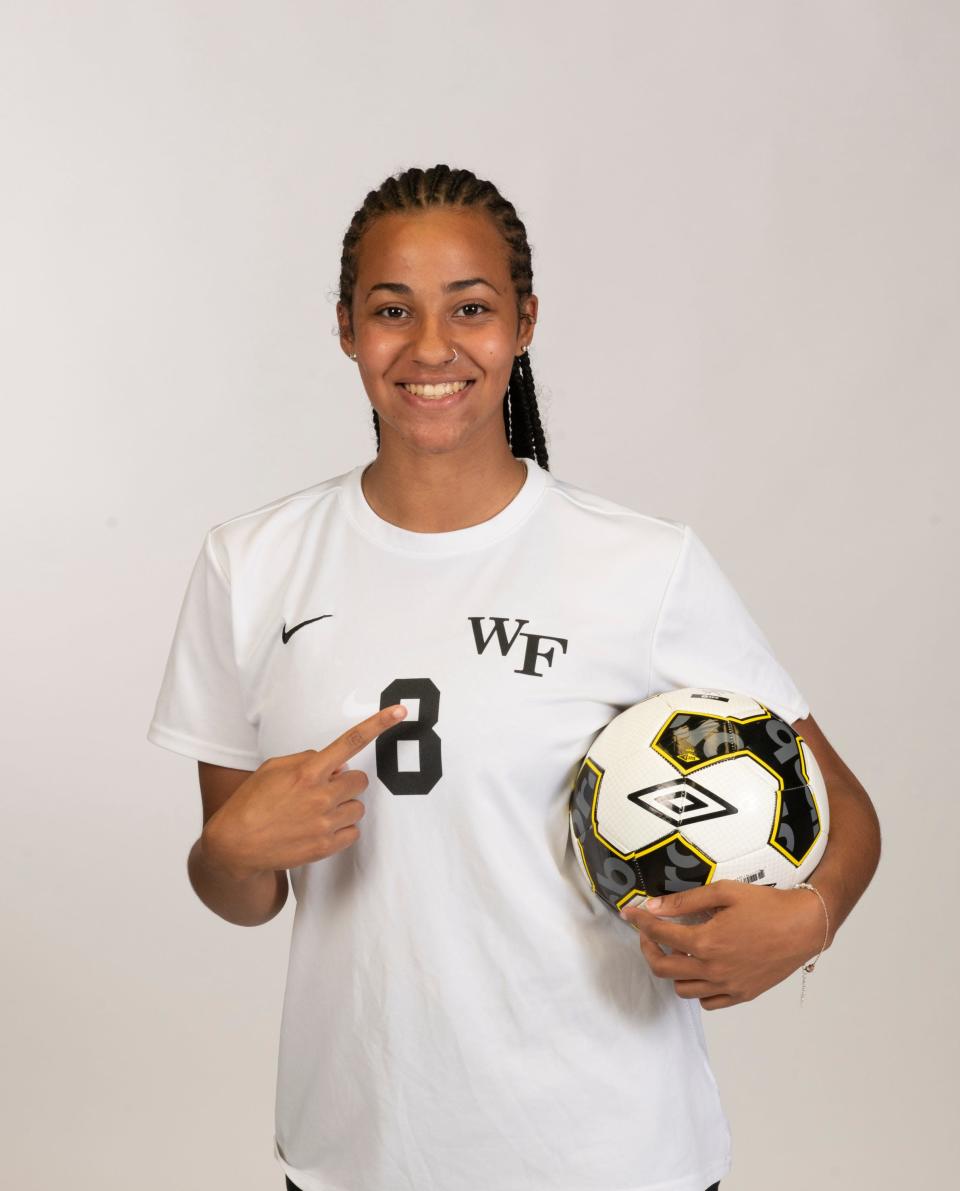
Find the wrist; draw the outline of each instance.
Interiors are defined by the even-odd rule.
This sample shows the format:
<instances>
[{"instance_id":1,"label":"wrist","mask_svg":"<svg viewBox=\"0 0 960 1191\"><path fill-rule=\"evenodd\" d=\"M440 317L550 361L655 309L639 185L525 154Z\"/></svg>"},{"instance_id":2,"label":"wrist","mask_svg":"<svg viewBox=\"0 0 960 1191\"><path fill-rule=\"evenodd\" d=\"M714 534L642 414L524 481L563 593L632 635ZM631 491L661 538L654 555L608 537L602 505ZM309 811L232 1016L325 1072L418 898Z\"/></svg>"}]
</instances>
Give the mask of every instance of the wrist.
<instances>
[{"instance_id":1,"label":"wrist","mask_svg":"<svg viewBox=\"0 0 960 1191\"><path fill-rule=\"evenodd\" d=\"M197 851L202 864L210 871L216 875L229 877L233 881L246 882L258 877L264 871L245 863L236 854L236 850L214 822L215 815L205 825L197 842Z\"/></svg>"},{"instance_id":2,"label":"wrist","mask_svg":"<svg viewBox=\"0 0 960 1191\"><path fill-rule=\"evenodd\" d=\"M832 944L832 933L829 929L828 916L825 903L819 890L815 890L804 885L795 888L802 904L802 923L801 936L804 941L804 949L808 960L814 960Z\"/></svg>"}]
</instances>

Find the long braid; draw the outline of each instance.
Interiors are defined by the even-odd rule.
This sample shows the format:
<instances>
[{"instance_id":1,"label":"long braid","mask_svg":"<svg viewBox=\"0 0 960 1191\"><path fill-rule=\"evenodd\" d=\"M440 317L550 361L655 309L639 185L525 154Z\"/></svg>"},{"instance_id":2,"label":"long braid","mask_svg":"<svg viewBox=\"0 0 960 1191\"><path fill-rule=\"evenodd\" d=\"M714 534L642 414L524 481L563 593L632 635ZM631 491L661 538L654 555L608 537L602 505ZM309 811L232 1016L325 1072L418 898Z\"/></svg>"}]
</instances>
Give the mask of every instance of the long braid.
<instances>
[{"instance_id":1,"label":"long braid","mask_svg":"<svg viewBox=\"0 0 960 1191\"><path fill-rule=\"evenodd\" d=\"M535 454L533 457L540 458L541 454L546 458L547 448L539 410L532 371L528 352L523 352L516 362L516 369L520 374L521 388L531 439Z\"/></svg>"},{"instance_id":2,"label":"long braid","mask_svg":"<svg viewBox=\"0 0 960 1191\"><path fill-rule=\"evenodd\" d=\"M468 169L454 169L442 163L425 170L413 167L385 179L378 188L368 193L363 204L355 213L343 240L339 297L348 311L352 310L359 246L363 233L377 216L437 206L481 207L489 213L508 246L511 278L516 292L519 312L522 302L532 294L532 255L525 228L513 205L503 197L492 182L480 179ZM514 456L533 458L544 470L549 470L548 450L539 410L529 351L514 359L507 390L503 399L503 419L505 436ZM378 453L381 445L379 416L374 408L372 415Z\"/></svg>"},{"instance_id":3,"label":"long braid","mask_svg":"<svg viewBox=\"0 0 960 1191\"><path fill-rule=\"evenodd\" d=\"M514 359L506 400L510 405L511 425L510 443L512 447L514 442L532 443L532 426L529 414L527 393L524 386L521 362L526 353Z\"/></svg>"}]
</instances>

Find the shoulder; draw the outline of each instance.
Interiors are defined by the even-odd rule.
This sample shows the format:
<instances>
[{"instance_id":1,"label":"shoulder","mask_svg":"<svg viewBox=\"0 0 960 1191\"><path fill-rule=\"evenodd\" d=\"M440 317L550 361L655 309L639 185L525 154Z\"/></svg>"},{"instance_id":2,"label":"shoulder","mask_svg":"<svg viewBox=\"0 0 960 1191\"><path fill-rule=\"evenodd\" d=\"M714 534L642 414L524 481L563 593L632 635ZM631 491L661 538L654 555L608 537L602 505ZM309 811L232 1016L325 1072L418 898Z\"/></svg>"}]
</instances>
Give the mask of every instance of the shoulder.
<instances>
[{"instance_id":1,"label":"shoulder","mask_svg":"<svg viewBox=\"0 0 960 1191\"><path fill-rule=\"evenodd\" d=\"M566 480L552 475L547 491L556 512L572 530L599 538L604 548L610 548L611 543L623 543L647 552L652 551L675 559L690 531L686 524L670 517L652 514L618 502Z\"/></svg>"},{"instance_id":2,"label":"shoulder","mask_svg":"<svg viewBox=\"0 0 960 1191\"><path fill-rule=\"evenodd\" d=\"M254 508L241 512L215 524L208 529L206 538L217 562L228 578L248 555L256 554L261 560L268 556L273 562L277 553L297 549L307 528L329 513L335 505L337 496L350 473L346 471L309 486L273 499Z\"/></svg>"}]
</instances>

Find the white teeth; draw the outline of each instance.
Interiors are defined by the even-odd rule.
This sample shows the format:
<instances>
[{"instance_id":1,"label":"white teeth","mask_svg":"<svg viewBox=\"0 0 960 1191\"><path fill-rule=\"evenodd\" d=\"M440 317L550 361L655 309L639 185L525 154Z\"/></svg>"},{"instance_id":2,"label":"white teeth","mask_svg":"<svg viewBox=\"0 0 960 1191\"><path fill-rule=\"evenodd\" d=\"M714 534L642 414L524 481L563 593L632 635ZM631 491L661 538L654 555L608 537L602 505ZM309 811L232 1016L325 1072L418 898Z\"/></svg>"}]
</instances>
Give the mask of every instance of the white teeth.
<instances>
[{"instance_id":1,"label":"white teeth","mask_svg":"<svg viewBox=\"0 0 960 1191\"><path fill-rule=\"evenodd\" d=\"M459 392L466 388L469 381L448 383L433 385L403 384L404 388L413 395L429 398L438 398Z\"/></svg>"}]
</instances>

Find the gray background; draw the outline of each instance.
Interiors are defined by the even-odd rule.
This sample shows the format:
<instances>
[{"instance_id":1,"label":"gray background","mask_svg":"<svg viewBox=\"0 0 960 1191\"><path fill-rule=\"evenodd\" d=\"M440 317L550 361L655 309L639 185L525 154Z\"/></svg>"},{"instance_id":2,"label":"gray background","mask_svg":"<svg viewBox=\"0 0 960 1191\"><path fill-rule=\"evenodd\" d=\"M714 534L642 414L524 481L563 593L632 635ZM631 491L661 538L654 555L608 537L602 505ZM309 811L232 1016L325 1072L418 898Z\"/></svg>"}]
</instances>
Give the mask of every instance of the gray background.
<instances>
[{"instance_id":1,"label":"gray background","mask_svg":"<svg viewBox=\"0 0 960 1191\"><path fill-rule=\"evenodd\" d=\"M185 858L202 822L195 765L144 741L189 569L208 526L374 457L368 401L334 337L341 236L368 189L409 164L466 166L498 183L528 225L541 310L532 354L555 474L635 508L691 522L722 563L832 740L874 798L885 834L878 876L811 977L801 1012L799 973L749 1004L703 1014L713 1062L734 1133L734 1168L724 1191L947 1187L957 1166L954 883L956 838L957 374L960 17L953 3L394 3L5 3L0 8L2 315L5 792L3 1142L0 1181L19 1188L251 1190L282 1185L272 1154L275 1061L292 907L260 930L230 927L202 907L187 883Z\"/></svg>"}]
</instances>

